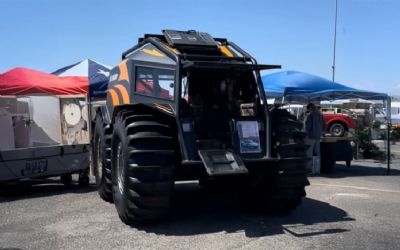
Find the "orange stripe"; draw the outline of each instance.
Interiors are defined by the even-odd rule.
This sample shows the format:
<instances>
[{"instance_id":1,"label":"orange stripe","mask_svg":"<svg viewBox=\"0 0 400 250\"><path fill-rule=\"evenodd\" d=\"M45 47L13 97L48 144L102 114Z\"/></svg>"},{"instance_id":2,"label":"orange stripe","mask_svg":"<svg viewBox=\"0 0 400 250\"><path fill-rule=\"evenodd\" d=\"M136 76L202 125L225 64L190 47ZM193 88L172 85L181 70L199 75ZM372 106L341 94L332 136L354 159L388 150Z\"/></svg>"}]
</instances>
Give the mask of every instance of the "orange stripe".
<instances>
[{"instance_id":1,"label":"orange stripe","mask_svg":"<svg viewBox=\"0 0 400 250\"><path fill-rule=\"evenodd\" d=\"M169 45L165 45L166 49L167 48L176 54L180 54L180 52L175 48L170 47Z\"/></svg>"},{"instance_id":2,"label":"orange stripe","mask_svg":"<svg viewBox=\"0 0 400 250\"><path fill-rule=\"evenodd\" d=\"M119 104L119 100L117 92L113 89L108 89L109 94L110 93L113 105L114 106L120 105Z\"/></svg>"},{"instance_id":3,"label":"orange stripe","mask_svg":"<svg viewBox=\"0 0 400 250\"><path fill-rule=\"evenodd\" d=\"M160 57L164 57L164 54L157 50L153 49L152 50L146 49L142 49L142 51L146 53L151 55Z\"/></svg>"},{"instance_id":4,"label":"orange stripe","mask_svg":"<svg viewBox=\"0 0 400 250\"><path fill-rule=\"evenodd\" d=\"M125 80L129 82L129 77L128 73L126 60L124 60L118 65L120 72L119 77L119 81L121 81Z\"/></svg>"},{"instance_id":5,"label":"orange stripe","mask_svg":"<svg viewBox=\"0 0 400 250\"><path fill-rule=\"evenodd\" d=\"M220 48L221 52L225 54L225 55L229 57L233 57L234 56L232 52L224 45L222 45L218 48Z\"/></svg>"},{"instance_id":6,"label":"orange stripe","mask_svg":"<svg viewBox=\"0 0 400 250\"><path fill-rule=\"evenodd\" d=\"M120 92L122 96L123 104L128 104L130 103L129 96L129 95L126 89L123 85L119 84L115 85L115 89L116 87Z\"/></svg>"}]
</instances>

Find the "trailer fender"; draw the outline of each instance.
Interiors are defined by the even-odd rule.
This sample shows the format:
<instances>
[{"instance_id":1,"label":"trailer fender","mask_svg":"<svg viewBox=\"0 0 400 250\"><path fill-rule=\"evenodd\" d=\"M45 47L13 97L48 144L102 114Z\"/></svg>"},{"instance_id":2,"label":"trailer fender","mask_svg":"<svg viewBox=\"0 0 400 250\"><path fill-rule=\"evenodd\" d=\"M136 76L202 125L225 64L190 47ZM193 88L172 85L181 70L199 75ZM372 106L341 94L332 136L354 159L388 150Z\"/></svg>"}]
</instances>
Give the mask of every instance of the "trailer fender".
<instances>
[{"instance_id":1,"label":"trailer fender","mask_svg":"<svg viewBox=\"0 0 400 250\"><path fill-rule=\"evenodd\" d=\"M111 123L111 119L110 114L107 108L107 106L103 105L105 106L102 106L98 107L97 112L98 114L99 112L103 120L106 124L110 124Z\"/></svg>"}]
</instances>

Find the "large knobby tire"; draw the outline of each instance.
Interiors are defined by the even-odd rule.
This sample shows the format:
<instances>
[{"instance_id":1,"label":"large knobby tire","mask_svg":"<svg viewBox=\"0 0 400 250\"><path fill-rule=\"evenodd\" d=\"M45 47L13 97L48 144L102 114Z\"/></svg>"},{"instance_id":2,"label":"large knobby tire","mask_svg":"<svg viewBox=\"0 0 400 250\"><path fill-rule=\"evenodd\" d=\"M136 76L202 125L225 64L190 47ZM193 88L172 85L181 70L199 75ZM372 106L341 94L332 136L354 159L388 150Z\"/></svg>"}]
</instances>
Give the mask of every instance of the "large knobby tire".
<instances>
[{"instance_id":1,"label":"large knobby tire","mask_svg":"<svg viewBox=\"0 0 400 250\"><path fill-rule=\"evenodd\" d=\"M346 129L345 125L341 123L337 122L335 123L334 123L330 126L329 131L331 135L337 137L341 137L345 135Z\"/></svg>"},{"instance_id":2,"label":"large knobby tire","mask_svg":"<svg viewBox=\"0 0 400 250\"><path fill-rule=\"evenodd\" d=\"M102 118L101 114L97 114L95 127L94 134L93 162L93 166L94 174L96 179L96 183L99 195L104 200L108 202L112 202L113 200L112 194L111 175L111 144L112 130L110 126L105 124Z\"/></svg>"},{"instance_id":3,"label":"large knobby tire","mask_svg":"<svg viewBox=\"0 0 400 250\"><path fill-rule=\"evenodd\" d=\"M173 133L170 126L151 115L141 115L126 111L119 114L116 118L114 125L112 141L112 186L114 202L120 218L125 223L129 225L155 222L166 217L169 213L171 208L171 202L174 186L174 167L175 163L174 140Z\"/></svg>"},{"instance_id":4,"label":"large knobby tire","mask_svg":"<svg viewBox=\"0 0 400 250\"><path fill-rule=\"evenodd\" d=\"M306 153L308 147L304 142L304 133L301 132L302 124L285 110L276 109L271 112L272 126L273 136L272 134L273 156L279 158L279 161L253 166L249 169L249 177L246 189L246 201L254 208L260 211L279 213L286 213L296 208L301 202L302 198L306 195L305 186L309 185L306 168L308 159Z\"/></svg>"}]
</instances>

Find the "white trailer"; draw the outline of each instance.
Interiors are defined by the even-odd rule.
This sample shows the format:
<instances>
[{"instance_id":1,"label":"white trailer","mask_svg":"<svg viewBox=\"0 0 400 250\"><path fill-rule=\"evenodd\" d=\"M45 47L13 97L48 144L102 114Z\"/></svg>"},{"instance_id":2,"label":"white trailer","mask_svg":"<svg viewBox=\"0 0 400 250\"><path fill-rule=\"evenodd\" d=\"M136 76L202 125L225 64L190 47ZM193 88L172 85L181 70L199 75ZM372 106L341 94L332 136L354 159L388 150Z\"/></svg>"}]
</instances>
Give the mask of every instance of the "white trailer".
<instances>
[{"instance_id":1,"label":"white trailer","mask_svg":"<svg viewBox=\"0 0 400 250\"><path fill-rule=\"evenodd\" d=\"M86 95L66 96L33 95L31 96L0 96L0 182L13 181L26 178L40 178L59 175L64 184L68 184L72 181L71 174L80 173L79 185L87 185L89 181L88 175L89 159L89 127Z\"/></svg>"},{"instance_id":2,"label":"white trailer","mask_svg":"<svg viewBox=\"0 0 400 250\"><path fill-rule=\"evenodd\" d=\"M16 67L0 75L0 183L29 178L43 178L53 176L61 176L62 183L69 184L72 180L71 174L80 173L79 184L86 185L90 182L88 177L90 144L89 135L90 131L87 98L89 88L87 80L74 77L59 77L32 69Z\"/></svg>"}]
</instances>

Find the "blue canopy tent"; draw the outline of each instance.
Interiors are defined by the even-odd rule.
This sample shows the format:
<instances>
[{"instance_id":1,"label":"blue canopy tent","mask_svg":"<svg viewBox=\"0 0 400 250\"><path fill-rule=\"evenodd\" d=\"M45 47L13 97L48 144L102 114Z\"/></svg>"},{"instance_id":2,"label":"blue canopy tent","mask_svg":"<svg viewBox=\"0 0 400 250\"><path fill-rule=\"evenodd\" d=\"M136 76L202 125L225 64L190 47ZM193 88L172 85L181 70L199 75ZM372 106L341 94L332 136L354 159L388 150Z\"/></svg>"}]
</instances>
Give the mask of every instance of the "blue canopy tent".
<instances>
[{"instance_id":1,"label":"blue canopy tent","mask_svg":"<svg viewBox=\"0 0 400 250\"><path fill-rule=\"evenodd\" d=\"M265 93L267 98L282 98L282 101L291 103L295 102L300 103L319 102L325 100L334 100L358 98L368 100L381 100L386 103L387 111L388 124L387 153L388 157L387 162L388 174L390 174L390 123L391 125L390 116L391 118L390 109L391 109L390 98L387 94L368 91L355 89L320 77L305 73L296 71L284 71L262 76Z\"/></svg>"},{"instance_id":2,"label":"blue canopy tent","mask_svg":"<svg viewBox=\"0 0 400 250\"><path fill-rule=\"evenodd\" d=\"M267 98L272 98L283 97L288 102L301 102L305 103L310 102L316 102L324 100L329 100L348 99L359 98L367 100L387 100L388 96L387 94L355 89L314 75L296 71L284 71L263 76L262 79Z\"/></svg>"}]
</instances>

